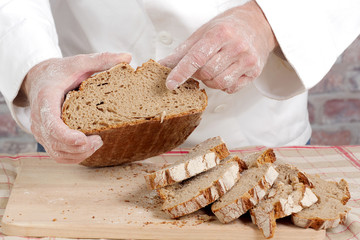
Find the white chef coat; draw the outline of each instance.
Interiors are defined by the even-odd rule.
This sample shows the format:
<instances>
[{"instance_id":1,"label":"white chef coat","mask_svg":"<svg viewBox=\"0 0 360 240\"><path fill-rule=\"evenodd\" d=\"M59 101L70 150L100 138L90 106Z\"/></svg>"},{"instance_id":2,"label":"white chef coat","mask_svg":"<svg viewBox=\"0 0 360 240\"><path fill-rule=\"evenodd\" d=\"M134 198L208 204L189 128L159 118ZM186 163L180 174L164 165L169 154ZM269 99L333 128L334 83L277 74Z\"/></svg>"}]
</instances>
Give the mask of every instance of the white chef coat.
<instances>
[{"instance_id":1,"label":"white chef coat","mask_svg":"<svg viewBox=\"0 0 360 240\"><path fill-rule=\"evenodd\" d=\"M173 52L174 48L188 38L197 28L228 8L242 4L241 0L120 0L55 0L51 1L39 0L3 0L0 4L0 89L16 121L26 130L30 128L29 107L20 107L13 103L24 77L31 67L46 59L84 53L105 52L130 52L133 56L132 66L135 67L150 59L160 60ZM213 136L222 136L230 148L251 145L279 146L290 145L303 145L309 140L311 133L307 109L307 90L320 81L343 51L360 34L360 1L356 0L292 0L257 0L268 20L279 43L286 60L272 53L262 73L252 84L236 93L230 95L217 90L205 88L208 94L209 104L203 115L201 122L185 143L192 145Z\"/></svg>"}]
</instances>

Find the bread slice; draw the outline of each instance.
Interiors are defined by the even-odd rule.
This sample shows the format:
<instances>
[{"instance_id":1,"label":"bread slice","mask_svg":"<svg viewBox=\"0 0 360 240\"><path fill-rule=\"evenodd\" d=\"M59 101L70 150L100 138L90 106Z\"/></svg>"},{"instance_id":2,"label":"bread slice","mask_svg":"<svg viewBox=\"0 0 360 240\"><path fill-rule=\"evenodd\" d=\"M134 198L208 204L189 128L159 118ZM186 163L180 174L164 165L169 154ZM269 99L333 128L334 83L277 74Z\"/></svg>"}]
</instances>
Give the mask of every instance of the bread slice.
<instances>
[{"instance_id":1,"label":"bread slice","mask_svg":"<svg viewBox=\"0 0 360 240\"><path fill-rule=\"evenodd\" d=\"M99 73L83 82L80 86L78 91L72 91L68 93L62 108L62 120L71 128L81 131L87 135L98 134L105 144L90 157L81 163L86 166L96 167L117 165L127 162L145 159L168 151L182 144L200 122L201 115L207 105L207 96L204 90L200 90L198 82L191 79L172 92L165 87L165 80L171 70L150 59L135 71L128 63L122 63L104 72Z\"/></svg>"},{"instance_id":2,"label":"bread slice","mask_svg":"<svg viewBox=\"0 0 360 240\"><path fill-rule=\"evenodd\" d=\"M228 223L236 219L253 207L266 195L267 190L271 187L278 175L278 173L273 167L271 163L265 163L258 167L253 167L243 171L241 175L240 179L231 190L214 203L211 208L212 211L222 223Z\"/></svg>"},{"instance_id":3,"label":"bread slice","mask_svg":"<svg viewBox=\"0 0 360 240\"><path fill-rule=\"evenodd\" d=\"M165 200L162 209L166 212L173 218L177 218L196 211L204 207L213 202L230 190L238 180L240 176L241 166L241 161L237 156L231 155L223 160L222 163L211 169L182 182L158 189L158 192L161 198Z\"/></svg>"},{"instance_id":4,"label":"bread slice","mask_svg":"<svg viewBox=\"0 0 360 240\"><path fill-rule=\"evenodd\" d=\"M222 159L226 158L230 154L222 138L218 136L219 137L210 138L191 149L187 155L183 156L183 158L168 166L153 173L144 176L147 184L150 189L156 189L172 184L176 182L180 182L212 168L219 164Z\"/></svg>"},{"instance_id":5,"label":"bread slice","mask_svg":"<svg viewBox=\"0 0 360 240\"><path fill-rule=\"evenodd\" d=\"M276 156L273 150L274 149L269 148L263 151L260 151L249 154L244 157L243 158L244 162L245 162L247 167L249 168L254 167L258 167L265 163L274 163L276 160Z\"/></svg>"},{"instance_id":6,"label":"bread slice","mask_svg":"<svg viewBox=\"0 0 360 240\"><path fill-rule=\"evenodd\" d=\"M300 211L304 208L308 207L315 203L318 199L310 189L311 183L305 174L295 167L287 164L280 164L276 169L279 174L268 194L263 200L261 200L257 206L250 210L250 214L253 222L258 226L266 238L270 238L274 236L276 225L276 219L284 217Z\"/></svg>"},{"instance_id":7,"label":"bread slice","mask_svg":"<svg viewBox=\"0 0 360 240\"><path fill-rule=\"evenodd\" d=\"M292 214L292 220L294 224L301 227L306 228L310 227L316 229L326 229L335 227L344 222L346 218L348 211L351 209L345 206L345 205L350 198L350 193L348 189L348 183L343 179L341 179L340 182L326 181L322 179L318 175L314 175L309 177L314 185L313 192L319 197L319 201L310 207L303 210L297 213Z\"/></svg>"}]
</instances>

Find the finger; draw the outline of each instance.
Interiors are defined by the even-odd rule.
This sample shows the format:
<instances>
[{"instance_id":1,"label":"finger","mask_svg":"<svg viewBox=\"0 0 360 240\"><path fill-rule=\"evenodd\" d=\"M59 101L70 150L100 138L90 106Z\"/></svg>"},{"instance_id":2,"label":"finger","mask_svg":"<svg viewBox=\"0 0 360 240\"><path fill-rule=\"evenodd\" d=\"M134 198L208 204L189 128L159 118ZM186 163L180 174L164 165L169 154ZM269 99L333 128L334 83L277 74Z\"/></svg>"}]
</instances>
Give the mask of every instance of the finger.
<instances>
[{"instance_id":1,"label":"finger","mask_svg":"<svg viewBox=\"0 0 360 240\"><path fill-rule=\"evenodd\" d=\"M246 47L241 44L227 44L215 55L202 67L197 71L194 75L195 78L201 80L210 80L218 75L224 71L231 65L235 62L243 55L244 55L244 51L246 51Z\"/></svg>"},{"instance_id":2,"label":"finger","mask_svg":"<svg viewBox=\"0 0 360 240\"><path fill-rule=\"evenodd\" d=\"M159 63L162 65L170 68L173 69L186 54L192 47L195 43L199 41L203 35L204 29L205 31L205 26L203 26L193 33L186 41L181 44L175 49L174 53L170 55L163 59L159 60Z\"/></svg>"},{"instance_id":3,"label":"finger","mask_svg":"<svg viewBox=\"0 0 360 240\"><path fill-rule=\"evenodd\" d=\"M173 90L183 83L188 79L199 69L206 64L209 59L218 52L222 45L215 39L210 39L204 38L197 42L190 50L180 61L176 67L172 70L167 78L166 85L168 89Z\"/></svg>"},{"instance_id":4,"label":"finger","mask_svg":"<svg viewBox=\"0 0 360 240\"><path fill-rule=\"evenodd\" d=\"M49 154L56 162L61 163L79 163L83 161L92 155L93 153L92 151L83 153L78 153L78 154L63 152L59 151L55 151L51 154ZM55 153L57 154L54 154Z\"/></svg>"},{"instance_id":5,"label":"finger","mask_svg":"<svg viewBox=\"0 0 360 240\"><path fill-rule=\"evenodd\" d=\"M48 96L46 94L41 98L40 103L40 122L39 127L41 131L44 138L52 137L56 141L69 145L83 145L87 143L86 135L79 131L71 129L62 121L61 116L61 106L60 102L61 98L59 95L58 91L54 91L53 96Z\"/></svg>"},{"instance_id":6,"label":"finger","mask_svg":"<svg viewBox=\"0 0 360 240\"><path fill-rule=\"evenodd\" d=\"M238 90L243 87L248 83L247 78L248 80L248 76L246 76L246 71L247 73L248 69L245 69L243 65L241 63L237 62L228 67L226 70L207 83L207 86L211 88L220 89L225 91L229 93L232 93ZM242 81L238 80L241 79Z\"/></svg>"},{"instance_id":7,"label":"finger","mask_svg":"<svg viewBox=\"0 0 360 240\"><path fill-rule=\"evenodd\" d=\"M90 143L90 146L87 151L80 153L70 152L69 153L67 148L66 151L56 150L56 145L55 147L54 142L50 142L48 140L46 145L46 143L43 145L46 151L55 161L63 163L69 162L67 163L78 163L90 157L94 152L98 150L102 145L94 146L94 145Z\"/></svg>"},{"instance_id":8,"label":"finger","mask_svg":"<svg viewBox=\"0 0 360 240\"><path fill-rule=\"evenodd\" d=\"M58 151L70 153L84 153L92 149L92 146L88 143L87 143L83 145L73 145L65 144L61 142L59 142L54 139L52 144L51 147L54 151Z\"/></svg>"},{"instance_id":9,"label":"finger","mask_svg":"<svg viewBox=\"0 0 360 240\"><path fill-rule=\"evenodd\" d=\"M94 135L87 137L87 143L83 145L72 145L66 144L56 141L56 139L52 139L51 144L51 148L56 151L58 151L70 153L84 153L89 151L93 151L94 152L98 149L103 145L103 142L100 136Z\"/></svg>"},{"instance_id":10,"label":"finger","mask_svg":"<svg viewBox=\"0 0 360 240\"><path fill-rule=\"evenodd\" d=\"M131 59L131 55L126 53L112 53L107 52L103 53L98 53L85 55L81 55L85 58L80 58L80 63L82 63L81 67L82 67L84 71L93 71L98 72L107 70L112 67L118 64L123 62L130 63Z\"/></svg>"},{"instance_id":11,"label":"finger","mask_svg":"<svg viewBox=\"0 0 360 240\"><path fill-rule=\"evenodd\" d=\"M211 80L209 81L204 82L204 84L211 88L220 89L224 89L233 88L234 84L237 84L237 80L244 74L248 76L248 77L252 77L249 74L253 72L254 66L254 64L256 60L253 56L247 53L244 53L239 56L237 61L233 63L227 68L222 72Z\"/></svg>"},{"instance_id":12,"label":"finger","mask_svg":"<svg viewBox=\"0 0 360 240\"><path fill-rule=\"evenodd\" d=\"M65 158L56 159L52 158L58 163L63 164L78 164L82 162L84 160L76 159L63 159Z\"/></svg>"},{"instance_id":13,"label":"finger","mask_svg":"<svg viewBox=\"0 0 360 240\"><path fill-rule=\"evenodd\" d=\"M232 94L247 86L252 82L253 78L248 76L245 74L244 74L237 80L237 84L235 84L229 88L222 90L224 91L228 93L228 94Z\"/></svg>"},{"instance_id":14,"label":"finger","mask_svg":"<svg viewBox=\"0 0 360 240\"><path fill-rule=\"evenodd\" d=\"M79 55L75 56L73 61L70 61L71 66L68 68L72 68L74 73L71 77L71 83L65 82L67 86L64 86L64 94L71 90L75 88L83 81L88 78L95 73L100 72L107 70L116 65L123 62L130 63L131 59L132 58L130 54L122 53L110 53L104 52L106 53L99 53L83 55Z\"/></svg>"},{"instance_id":15,"label":"finger","mask_svg":"<svg viewBox=\"0 0 360 240\"><path fill-rule=\"evenodd\" d=\"M212 79L228 68L235 60L226 53L224 51L220 51L219 53L214 56L202 67L192 76L196 78L197 79L203 81L208 81Z\"/></svg>"}]
</instances>

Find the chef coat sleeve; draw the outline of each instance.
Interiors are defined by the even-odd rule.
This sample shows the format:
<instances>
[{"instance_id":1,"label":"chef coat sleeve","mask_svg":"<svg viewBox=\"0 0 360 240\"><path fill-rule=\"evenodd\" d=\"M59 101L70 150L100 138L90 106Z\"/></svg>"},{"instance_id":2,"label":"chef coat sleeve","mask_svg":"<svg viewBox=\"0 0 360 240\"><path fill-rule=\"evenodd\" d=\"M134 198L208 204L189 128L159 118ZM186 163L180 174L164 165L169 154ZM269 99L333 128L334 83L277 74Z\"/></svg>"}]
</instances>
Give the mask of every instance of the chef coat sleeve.
<instances>
[{"instance_id":1,"label":"chef coat sleeve","mask_svg":"<svg viewBox=\"0 0 360 240\"><path fill-rule=\"evenodd\" d=\"M49 1L41 0L6 0L0 2L0 47L1 51L0 56L0 91L3 95L13 117L16 121L25 131L30 132L30 110L27 103L21 100L14 105L14 100L17 96L23 80L29 70L38 63L47 59L62 56L58 43L58 39L50 7Z\"/></svg>"},{"instance_id":2,"label":"chef coat sleeve","mask_svg":"<svg viewBox=\"0 0 360 240\"><path fill-rule=\"evenodd\" d=\"M341 54L356 38L360 32L360 13L359 15L360 4L360 0L334 0L330 1L326 0L295 0L291 1L287 0L256 0L270 24L284 55L286 60L275 54L271 54L261 76L253 82L260 92L269 97L277 99L286 99L305 91L318 83L326 74Z\"/></svg>"}]
</instances>

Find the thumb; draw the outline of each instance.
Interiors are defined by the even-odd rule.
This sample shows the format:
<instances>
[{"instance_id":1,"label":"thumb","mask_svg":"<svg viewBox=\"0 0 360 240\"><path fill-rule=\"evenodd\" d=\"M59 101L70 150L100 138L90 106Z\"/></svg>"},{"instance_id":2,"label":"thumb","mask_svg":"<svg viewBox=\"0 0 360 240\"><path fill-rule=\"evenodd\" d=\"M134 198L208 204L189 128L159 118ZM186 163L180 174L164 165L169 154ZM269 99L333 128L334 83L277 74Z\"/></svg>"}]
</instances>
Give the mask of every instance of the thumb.
<instances>
[{"instance_id":1,"label":"thumb","mask_svg":"<svg viewBox=\"0 0 360 240\"><path fill-rule=\"evenodd\" d=\"M87 59L84 59L85 64L84 65L86 66L83 66L85 71L98 72L107 70L112 67L122 62L130 63L131 59L132 58L130 54L124 53L112 53L107 52L103 53L98 53L85 55Z\"/></svg>"},{"instance_id":2,"label":"thumb","mask_svg":"<svg viewBox=\"0 0 360 240\"><path fill-rule=\"evenodd\" d=\"M77 74L73 75L72 79L72 83L65 87L65 93L73 89L79 85L83 81L88 78L95 73L100 72L107 70L116 65L123 62L130 63L131 59L131 55L126 53L111 53L105 52L107 53L97 53L93 54L79 55L73 59L76 61L72 61L68 63L76 66L76 70Z\"/></svg>"}]
</instances>

